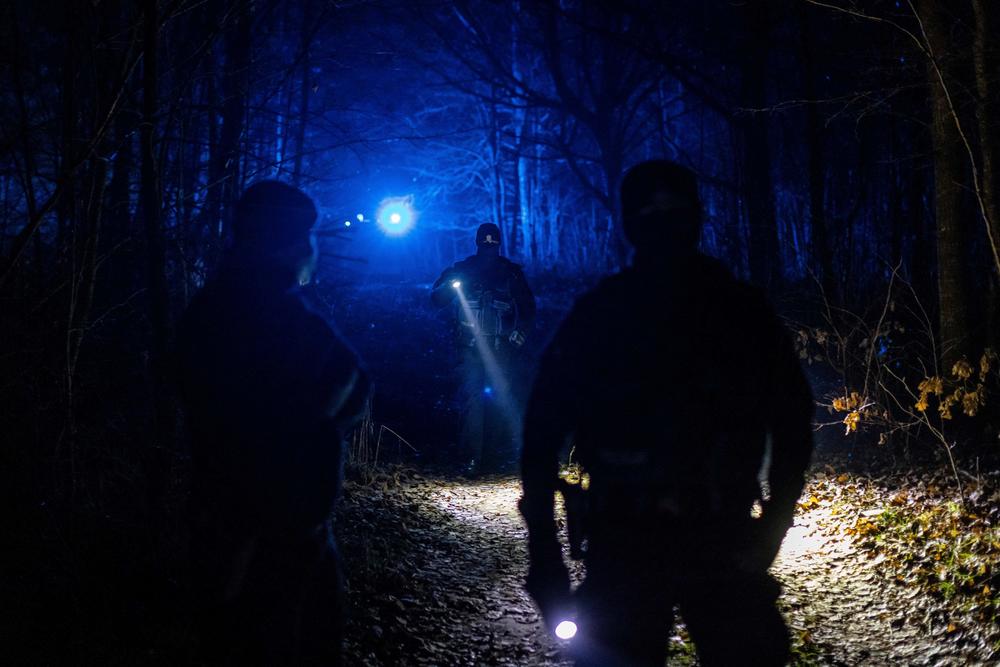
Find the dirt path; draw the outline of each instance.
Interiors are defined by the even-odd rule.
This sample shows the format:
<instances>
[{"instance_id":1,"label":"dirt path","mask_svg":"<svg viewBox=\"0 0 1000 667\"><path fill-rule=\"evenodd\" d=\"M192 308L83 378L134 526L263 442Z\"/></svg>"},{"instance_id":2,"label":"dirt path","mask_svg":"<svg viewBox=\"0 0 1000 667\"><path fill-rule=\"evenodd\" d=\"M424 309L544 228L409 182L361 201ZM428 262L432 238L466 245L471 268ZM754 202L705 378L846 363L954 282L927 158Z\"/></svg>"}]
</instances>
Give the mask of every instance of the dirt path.
<instances>
[{"instance_id":1,"label":"dirt path","mask_svg":"<svg viewBox=\"0 0 1000 667\"><path fill-rule=\"evenodd\" d=\"M341 515L341 537L350 580L348 639L349 665L565 665L555 640L549 638L522 587L525 564L525 532L515 509L520 487L513 478L472 481L431 479L404 472L363 487L350 487ZM870 510L841 503L836 507L816 507L800 513L772 570L786 588L780 603L794 635L795 665L951 665L990 664L957 635L947 632L947 622L915 592L884 577L877 561L858 549L843 529L853 514ZM693 664L681 634L672 638L673 664Z\"/></svg>"}]
</instances>

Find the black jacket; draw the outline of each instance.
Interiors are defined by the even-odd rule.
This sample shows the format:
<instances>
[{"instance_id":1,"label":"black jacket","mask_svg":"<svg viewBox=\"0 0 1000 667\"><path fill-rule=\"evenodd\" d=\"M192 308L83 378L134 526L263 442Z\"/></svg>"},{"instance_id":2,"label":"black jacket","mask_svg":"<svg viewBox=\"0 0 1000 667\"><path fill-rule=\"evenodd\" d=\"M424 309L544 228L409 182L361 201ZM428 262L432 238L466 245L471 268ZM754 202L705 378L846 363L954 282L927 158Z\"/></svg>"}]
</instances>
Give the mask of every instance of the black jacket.
<instances>
[{"instance_id":1,"label":"black jacket","mask_svg":"<svg viewBox=\"0 0 1000 667\"><path fill-rule=\"evenodd\" d=\"M194 472L194 509L214 512L218 517L253 530L303 532L312 530L328 516L340 485L343 434L354 424L368 398L369 382L356 355L320 316L310 311L294 292L274 287L248 272L228 271L197 294L182 319L178 343L180 384L191 438Z\"/></svg>"},{"instance_id":2,"label":"black jacket","mask_svg":"<svg viewBox=\"0 0 1000 667\"><path fill-rule=\"evenodd\" d=\"M474 300L482 292L491 292L496 298L509 301L514 307L506 323L508 333L515 328L525 334L532 332L536 313L535 298L526 280L521 266L501 256L481 253L469 257L444 270L434 284L431 293L432 302L440 308L452 304L456 306L456 318L459 322L465 317L457 303L458 292L451 286L453 281L458 280L463 284L461 288L467 299Z\"/></svg>"},{"instance_id":3,"label":"black jacket","mask_svg":"<svg viewBox=\"0 0 1000 667\"><path fill-rule=\"evenodd\" d=\"M533 543L547 542L555 535L552 510L559 452L569 439L576 447L576 456L592 475L591 490L599 494L638 497L649 495L658 506L693 521L748 517L752 503L761 496L758 478L768 433L773 441L769 478L771 498L763 513L774 534L783 534L790 523L812 450L810 391L787 334L760 291L733 278L718 262L702 255L695 255L669 268L648 271L632 268L604 280L597 288L579 299L544 354L527 411L523 455L524 512Z\"/></svg>"}]
</instances>

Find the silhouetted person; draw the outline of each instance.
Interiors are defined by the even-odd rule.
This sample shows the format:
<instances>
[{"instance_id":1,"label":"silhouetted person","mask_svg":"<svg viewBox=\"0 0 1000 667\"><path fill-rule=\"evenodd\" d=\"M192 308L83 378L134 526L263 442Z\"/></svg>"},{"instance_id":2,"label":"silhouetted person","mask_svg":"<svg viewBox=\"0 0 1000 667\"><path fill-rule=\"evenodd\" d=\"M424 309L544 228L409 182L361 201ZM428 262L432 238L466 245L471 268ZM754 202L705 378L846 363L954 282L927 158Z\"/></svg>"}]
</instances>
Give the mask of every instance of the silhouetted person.
<instances>
[{"instance_id":1,"label":"silhouetted person","mask_svg":"<svg viewBox=\"0 0 1000 667\"><path fill-rule=\"evenodd\" d=\"M520 266L500 255L501 239L499 228L490 222L479 226L476 235L477 253L446 269L433 285L431 298L439 308L451 305L455 308L456 342L461 358L463 419L460 445L474 472L496 470L516 461L516 441L521 429L519 402L523 371L520 351L533 328L535 316L535 300Z\"/></svg>"},{"instance_id":2,"label":"silhouetted person","mask_svg":"<svg viewBox=\"0 0 1000 667\"><path fill-rule=\"evenodd\" d=\"M309 311L294 290L309 281L317 259L309 235L317 213L312 201L302 191L275 181L262 181L248 188L235 209L233 246L218 275L195 296L183 319L178 340L182 391L192 443L193 489L191 502L192 546L196 599L195 623L202 640L203 659L210 664L339 664L341 636L340 583L329 517L341 483L343 437L363 408L370 386L356 356L321 317Z\"/></svg>"},{"instance_id":3,"label":"silhouetted person","mask_svg":"<svg viewBox=\"0 0 1000 667\"><path fill-rule=\"evenodd\" d=\"M703 665L783 665L788 657L788 632L775 606L780 587L767 572L790 525L812 449L810 391L786 333L761 292L735 279L717 262L697 252L702 214L693 173L665 160L639 164L625 175L621 189L624 231L636 252L633 266L609 278L578 300L544 355L527 411L523 457L523 512L529 531L530 567L527 584L550 628L576 609L579 634L570 645L579 665L663 665L674 605L678 604ZM587 520L586 580L572 597L553 518L553 494L557 484L557 456L568 439L576 446L575 456L590 475ZM763 498L759 477L770 438L769 498ZM750 519L755 500L763 503L762 517Z\"/></svg>"}]
</instances>

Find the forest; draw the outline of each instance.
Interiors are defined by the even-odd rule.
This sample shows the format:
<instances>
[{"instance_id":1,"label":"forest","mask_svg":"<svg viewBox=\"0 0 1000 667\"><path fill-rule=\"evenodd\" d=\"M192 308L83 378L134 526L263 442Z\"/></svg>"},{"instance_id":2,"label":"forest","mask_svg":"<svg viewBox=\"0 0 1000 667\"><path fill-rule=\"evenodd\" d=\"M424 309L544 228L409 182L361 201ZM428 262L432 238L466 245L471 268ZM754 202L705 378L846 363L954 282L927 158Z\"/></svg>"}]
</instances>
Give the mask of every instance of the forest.
<instances>
[{"instance_id":1,"label":"forest","mask_svg":"<svg viewBox=\"0 0 1000 667\"><path fill-rule=\"evenodd\" d=\"M786 590L778 604L791 630L793 664L983 664L1000 659L1000 108L1000 7L990 0L458 0L11 0L0 7L0 446L7 511L3 625L7 664L202 664L193 643L187 564L192 449L177 387L177 330L188 303L217 273L232 242L236 201L249 185L272 178L302 189L315 203L318 270L302 298L329 319L367 367L374 388L362 421L347 437L345 493L333 520L346 566L345 664L569 664L523 591L526 554L515 470L484 477L467 476L460 444L458 386L448 316L430 303L431 285L444 268L475 252L476 229L484 222L500 227L505 256L522 266L539 308L524 354L532 368L577 297L631 261L618 194L626 169L647 159L666 158L696 174L705 218L699 249L766 294L788 330L813 391L815 454L795 520L772 572ZM671 664L698 664L681 625L670 638ZM735 328L724 335L738 346L745 333Z\"/></svg>"}]
</instances>

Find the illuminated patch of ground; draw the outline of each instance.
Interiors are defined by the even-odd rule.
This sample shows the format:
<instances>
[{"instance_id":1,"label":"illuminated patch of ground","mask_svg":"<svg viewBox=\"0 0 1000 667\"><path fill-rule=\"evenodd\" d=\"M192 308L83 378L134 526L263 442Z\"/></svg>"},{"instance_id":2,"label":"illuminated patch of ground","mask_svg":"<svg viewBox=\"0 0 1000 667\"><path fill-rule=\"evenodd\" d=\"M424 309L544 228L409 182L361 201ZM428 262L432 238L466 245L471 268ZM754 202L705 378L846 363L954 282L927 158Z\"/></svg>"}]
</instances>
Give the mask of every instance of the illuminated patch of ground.
<instances>
[{"instance_id":1,"label":"illuminated patch of ground","mask_svg":"<svg viewBox=\"0 0 1000 667\"><path fill-rule=\"evenodd\" d=\"M351 485L340 515L341 533L350 584L348 642L351 665L524 665L553 666L567 664L555 640L548 636L522 587L525 565L525 532L517 514L518 484L512 477L481 480L428 479L410 471L395 471L365 486ZM855 531L859 521L880 515L891 492L877 493L874 486L819 473L810 485L793 528L789 531L773 570L786 589L779 603L793 632L796 665L989 664L990 629L962 619L959 632L953 605L927 595L926 590L886 573L887 557L866 547ZM671 640L673 664L694 664L682 630Z\"/></svg>"},{"instance_id":2,"label":"illuminated patch of ground","mask_svg":"<svg viewBox=\"0 0 1000 667\"><path fill-rule=\"evenodd\" d=\"M937 510L948 504L929 474L907 478L887 476L878 480L841 474L818 472L803 495L794 527L789 531L772 572L784 583L783 609L795 633L803 664L914 664L957 665L1000 664L1000 635L980 591L969 591L967 595L944 595L941 583L958 575L941 552L956 556L967 540L944 523ZM917 539L903 541L893 529L895 524L912 526L937 538L940 551L930 550ZM1000 559L984 556L978 562L985 575L979 581L987 580ZM934 518L928 518L927 506L935 507ZM964 515L974 515L971 505Z\"/></svg>"},{"instance_id":3,"label":"illuminated patch of ground","mask_svg":"<svg viewBox=\"0 0 1000 667\"><path fill-rule=\"evenodd\" d=\"M524 530L516 514L517 484L511 479L472 482L432 480L407 472L397 472L364 486L350 486L338 518L349 583L348 604L350 614L347 637L348 665L565 665L554 639L548 638L522 586L526 556Z\"/></svg>"}]
</instances>

